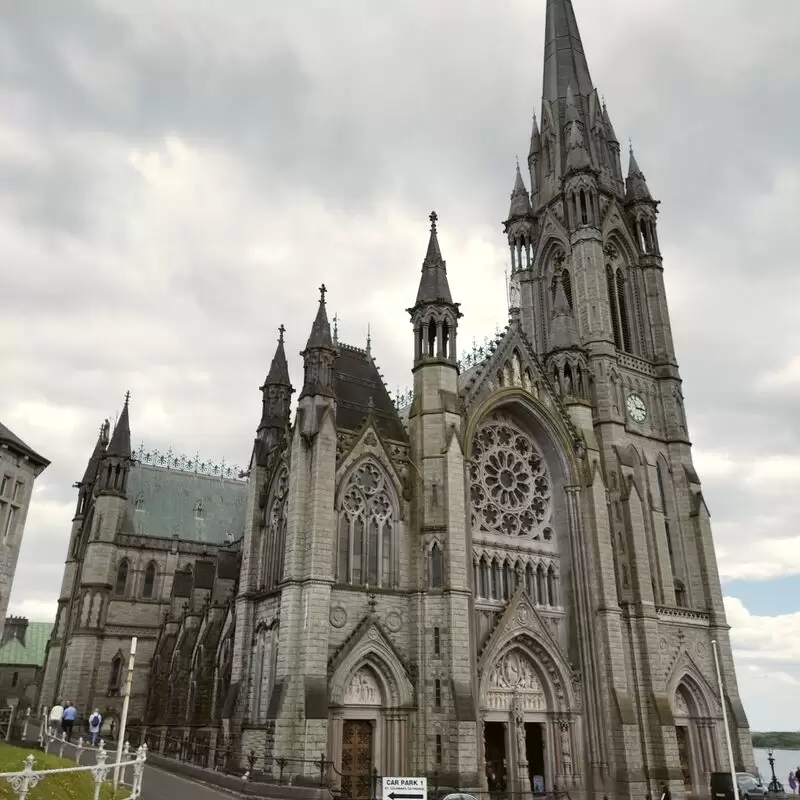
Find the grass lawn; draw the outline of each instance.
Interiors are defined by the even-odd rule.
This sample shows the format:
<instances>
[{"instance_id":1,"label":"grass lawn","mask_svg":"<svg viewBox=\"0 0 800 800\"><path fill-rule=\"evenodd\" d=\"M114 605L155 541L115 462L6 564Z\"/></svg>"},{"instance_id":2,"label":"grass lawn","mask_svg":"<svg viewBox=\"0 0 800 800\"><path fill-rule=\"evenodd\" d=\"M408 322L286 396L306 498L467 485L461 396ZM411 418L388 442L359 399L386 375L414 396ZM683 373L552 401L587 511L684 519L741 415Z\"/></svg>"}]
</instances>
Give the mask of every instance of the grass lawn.
<instances>
[{"instance_id":1,"label":"grass lawn","mask_svg":"<svg viewBox=\"0 0 800 800\"><path fill-rule=\"evenodd\" d=\"M59 774L46 776L28 794L28 800L89 800L93 799L94 781L91 772L87 772ZM25 758L32 753L35 759L34 770L74 767L75 763L52 754L46 754L41 751L15 747L0 743L0 773L23 771ZM115 797L112 785L109 781L102 786L100 795L103 800L123 800L129 796L130 792L128 788L122 786ZM8 781L0 775L0 800L16 800L17 796ZM93 761L93 754L83 756L87 762ZM127 767L129 781L132 768ZM109 761L114 759L114 754L110 753ZM108 777L113 777L110 770Z\"/></svg>"}]
</instances>

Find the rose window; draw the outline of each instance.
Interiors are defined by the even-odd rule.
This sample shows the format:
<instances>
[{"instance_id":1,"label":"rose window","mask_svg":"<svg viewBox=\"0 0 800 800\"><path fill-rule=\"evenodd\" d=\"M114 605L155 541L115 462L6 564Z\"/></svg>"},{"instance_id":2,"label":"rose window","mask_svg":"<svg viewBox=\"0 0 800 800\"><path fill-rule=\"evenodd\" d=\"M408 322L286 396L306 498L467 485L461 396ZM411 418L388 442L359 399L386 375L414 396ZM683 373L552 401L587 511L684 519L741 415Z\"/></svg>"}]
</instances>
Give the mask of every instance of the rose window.
<instances>
[{"instance_id":1,"label":"rose window","mask_svg":"<svg viewBox=\"0 0 800 800\"><path fill-rule=\"evenodd\" d=\"M550 526L552 486L544 459L531 437L509 420L491 420L484 423L477 432L473 447L473 459L470 469L470 490L472 506L472 523L474 529L514 536L530 536L535 539L550 539L552 534Z\"/></svg>"}]
</instances>

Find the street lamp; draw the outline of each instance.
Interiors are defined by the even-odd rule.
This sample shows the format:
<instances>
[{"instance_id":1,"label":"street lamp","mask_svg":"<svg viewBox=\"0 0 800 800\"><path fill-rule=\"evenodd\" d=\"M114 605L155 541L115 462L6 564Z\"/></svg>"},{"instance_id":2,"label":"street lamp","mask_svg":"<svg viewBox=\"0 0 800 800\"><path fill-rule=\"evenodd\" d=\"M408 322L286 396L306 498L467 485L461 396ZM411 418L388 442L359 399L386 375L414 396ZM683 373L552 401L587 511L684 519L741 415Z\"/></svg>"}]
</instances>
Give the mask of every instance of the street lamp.
<instances>
[{"instance_id":1,"label":"street lamp","mask_svg":"<svg viewBox=\"0 0 800 800\"><path fill-rule=\"evenodd\" d=\"M775 760L773 756L773 749L770 745L768 748L768 762L770 766L772 775L771 781L768 787L768 791L771 792L777 793L781 791L776 777L774 765L775 764Z\"/></svg>"}]
</instances>

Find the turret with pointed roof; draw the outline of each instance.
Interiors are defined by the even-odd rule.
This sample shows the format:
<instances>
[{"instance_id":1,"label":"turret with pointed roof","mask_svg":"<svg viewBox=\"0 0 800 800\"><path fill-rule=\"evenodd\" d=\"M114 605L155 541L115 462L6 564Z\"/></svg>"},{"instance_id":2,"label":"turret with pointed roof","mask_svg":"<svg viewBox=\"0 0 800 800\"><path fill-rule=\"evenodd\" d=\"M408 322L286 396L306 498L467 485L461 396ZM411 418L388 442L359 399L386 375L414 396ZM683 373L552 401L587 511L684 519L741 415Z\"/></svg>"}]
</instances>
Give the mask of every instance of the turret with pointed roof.
<instances>
[{"instance_id":1,"label":"turret with pointed roof","mask_svg":"<svg viewBox=\"0 0 800 800\"><path fill-rule=\"evenodd\" d=\"M411 316L415 334L415 368L425 362L434 360L441 363L447 363L453 367L457 366L457 350L456 339L458 320L461 315L458 304L453 302L446 271L446 263L442 256L438 239L437 223L438 217L434 210L429 217L431 224L428 246L424 260L415 305L407 311Z\"/></svg>"},{"instance_id":2,"label":"turret with pointed roof","mask_svg":"<svg viewBox=\"0 0 800 800\"><path fill-rule=\"evenodd\" d=\"M299 399L309 396L317 395L331 397L335 397L334 382L334 364L336 353L336 348L333 343L330 326L327 315L325 297L327 290L324 284L320 288L320 298L317 313L305 348L301 354L304 360L304 384Z\"/></svg>"},{"instance_id":3,"label":"turret with pointed roof","mask_svg":"<svg viewBox=\"0 0 800 800\"><path fill-rule=\"evenodd\" d=\"M294 390L291 384L284 345L284 339L285 327L281 324L278 330L279 334L277 346L267 375L264 382L260 389L262 393L262 416L259 424L257 438L271 449L278 441L281 434L289 424L291 409L291 396Z\"/></svg>"},{"instance_id":4,"label":"turret with pointed roof","mask_svg":"<svg viewBox=\"0 0 800 800\"><path fill-rule=\"evenodd\" d=\"M130 392L127 391L123 408L114 428L111 438L100 461L99 494L113 494L126 497L128 471L132 463L131 436L129 417L129 410Z\"/></svg>"}]
</instances>

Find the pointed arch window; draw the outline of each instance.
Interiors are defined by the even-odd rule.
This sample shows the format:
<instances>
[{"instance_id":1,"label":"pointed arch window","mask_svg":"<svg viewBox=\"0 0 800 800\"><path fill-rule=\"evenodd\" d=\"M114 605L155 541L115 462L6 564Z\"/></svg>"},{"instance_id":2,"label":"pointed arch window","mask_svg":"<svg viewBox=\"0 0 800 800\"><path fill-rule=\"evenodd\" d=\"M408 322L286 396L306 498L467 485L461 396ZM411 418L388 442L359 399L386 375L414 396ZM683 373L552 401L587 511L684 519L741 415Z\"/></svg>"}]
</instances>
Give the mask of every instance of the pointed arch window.
<instances>
[{"instance_id":1,"label":"pointed arch window","mask_svg":"<svg viewBox=\"0 0 800 800\"><path fill-rule=\"evenodd\" d=\"M277 587L283 578L288 510L289 478L288 470L284 465L274 482L263 531L264 551L261 582L262 588L271 589Z\"/></svg>"},{"instance_id":2,"label":"pointed arch window","mask_svg":"<svg viewBox=\"0 0 800 800\"><path fill-rule=\"evenodd\" d=\"M150 562L145 570L142 593L143 599L152 599L154 591L156 575L156 567L155 562Z\"/></svg>"},{"instance_id":3,"label":"pointed arch window","mask_svg":"<svg viewBox=\"0 0 800 800\"><path fill-rule=\"evenodd\" d=\"M397 515L393 489L384 471L372 458L361 462L351 473L347 480L342 497L339 513L336 575L338 583L355 585L392 586L396 583L395 553L396 547Z\"/></svg>"},{"instance_id":4,"label":"pointed arch window","mask_svg":"<svg viewBox=\"0 0 800 800\"><path fill-rule=\"evenodd\" d=\"M622 342L620 330L619 310L617 304L617 295L614 274L610 265L606 265L606 275L607 293L611 318L611 322L614 342L616 348L621 349Z\"/></svg>"},{"instance_id":5,"label":"pointed arch window","mask_svg":"<svg viewBox=\"0 0 800 800\"><path fill-rule=\"evenodd\" d=\"M196 503L194 511L196 520L200 520L204 519L205 512L202 499L198 499Z\"/></svg>"},{"instance_id":6,"label":"pointed arch window","mask_svg":"<svg viewBox=\"0 0 800 800\"><path fill-rule=\"evenodd\" d=\"M434 542L430 550L429 559L430 564L429 573L429 584L430 588L442 588L444 575L443 554L442 550L438 542Z\"/></svg>"},{"instance_id":7,"label":"pointed arch window","mask_svg":"<svg viewBox=\"0 0 800 800\"><path fill-rule=\"evenodd\" d=\"M631 338L625 281L622 270L618 268L616 272L616 287L622 346L625 352L632 353L631 344Z\"/></svg>"},{"instance_id":8,"label":"pointed arch window","mask_svg":"<svg viewBox=\"0 0 800 800\"><path fill-rule=\"evenodd\" d=\"M108 696L117 696L120 692L122 679L123 659L121 654L117 652L117 655L112 659L109 677L108 688Z\"/></svg>"},{"instance_id":9,"label":"pointed arch window","mask_svg":"<svg viewBox=\"0 0 800 800\"><path fill-rule=\"evenodd\" d=\"M118 568L114 589L114 594L119 597L124 597L126 592L129 569L129 564L127 559L121 562Z\"/></svg>"}]
</instances>

